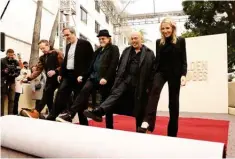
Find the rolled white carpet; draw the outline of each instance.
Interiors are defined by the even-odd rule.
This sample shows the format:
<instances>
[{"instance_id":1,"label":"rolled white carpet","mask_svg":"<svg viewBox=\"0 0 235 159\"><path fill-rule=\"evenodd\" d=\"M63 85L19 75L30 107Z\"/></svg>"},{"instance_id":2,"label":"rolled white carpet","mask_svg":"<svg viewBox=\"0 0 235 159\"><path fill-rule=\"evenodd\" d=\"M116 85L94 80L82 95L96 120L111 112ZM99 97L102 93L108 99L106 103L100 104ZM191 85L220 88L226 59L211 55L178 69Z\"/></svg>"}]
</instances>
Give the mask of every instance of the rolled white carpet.
<instances>
[{"instance_id":1,"label":"rolled white carpet","mask_svg":"<svg viewBox=\"0 0 235 159\"><path fill-rule=\"evenodd\" d=\"M1 140L2 146L15 150L36 156L46 158L64 158L73 157L80 158L84 157L97 158L154 158L167 158L171 157L178 158L222 158L224 144L220 143L202 141L178 138L174 138L162 136L115 130L113 130L88 126L83 126L66 123L61 123L43 120L28 118L10 115L8 116L1 117Z\"/></svg>"}]
</instances>

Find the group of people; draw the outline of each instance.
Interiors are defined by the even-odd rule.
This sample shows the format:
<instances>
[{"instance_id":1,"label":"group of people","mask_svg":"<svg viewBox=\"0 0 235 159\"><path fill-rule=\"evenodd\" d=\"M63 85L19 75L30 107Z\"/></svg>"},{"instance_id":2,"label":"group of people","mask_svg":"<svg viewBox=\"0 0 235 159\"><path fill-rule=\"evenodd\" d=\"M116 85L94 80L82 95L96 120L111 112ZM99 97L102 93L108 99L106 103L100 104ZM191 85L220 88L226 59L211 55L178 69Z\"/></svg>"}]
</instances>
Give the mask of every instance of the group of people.
<instances>
[{"instance_id":1,"label":"group of people","mask_svg":"<svg viewBox=\"0 0 235 159\"><path fill-rule=\"evenodd\" d=\"M49 114L46 119L62 122L70 122L78 112L79 123L83 125L88 125L87 117L101 123L105 114L106 127L113 129L113 113L136 117L136 131L142 133L153 132L155 127L157 107L161 91L165 83L168 82L169 90L169 105L170 117L168 127L168 136L177 136L178 128L180 87L186 85L187 62L185 40L184 38L176 36L176 24L169 18L165 18L160 25L161 38L156 41L156 55L155 57L153 51L142 43L142 36L140 32L132 32L130 38L131 42L131 46L125 48L120 57L118 46L112 44L111 36L107 30L101 30L97 36L99 38L100 46L95 52L88 41L77 38L74 29L69 27L63 29L63 35L69 43L66 47L64 56L58 51L52 50L47 40L40 40L39 47L44 54L40 57L35 71L26 77L29 82L45 71L47 78L42 99L34 110L22 109L21 114L29 117L38 118L45 105L49 107ZM101 96L100 105L92 109L88 108L88 100L90 96L98 90ZM55 98L53 101L54 92L57 88ZM73 93L73 99L70 98Z\"/></svg>"},{"instance_id":2,"label":"group of people","mask_svg":"<svg viewBox=\"0 0 235 159\"><path fill-rule=\"evenodd\" d=\"M5 106L7 100L8 102L8 108L7 113L10 114L18 115L20 113L18 112L19 106L19 101L21 94L25 93L27 92L27 88L29 88L30 93L32 93L31 99L27 97L30 100L36 100L36 105L38 105L39 104L42 97L44 87L46 79L46 76L43 71L38 77L33 80L29 82L27 78L32 72L36 71L37 67L33 65L30 69L27 61L22 62L21 56L18 52L17 57L13 49L8 49L6 52L6 57L2 58L1 61L1 116L3 116L5 112ZM29 87L26 88L24 84L25 84Z\"/></svg>"}]
</instances>

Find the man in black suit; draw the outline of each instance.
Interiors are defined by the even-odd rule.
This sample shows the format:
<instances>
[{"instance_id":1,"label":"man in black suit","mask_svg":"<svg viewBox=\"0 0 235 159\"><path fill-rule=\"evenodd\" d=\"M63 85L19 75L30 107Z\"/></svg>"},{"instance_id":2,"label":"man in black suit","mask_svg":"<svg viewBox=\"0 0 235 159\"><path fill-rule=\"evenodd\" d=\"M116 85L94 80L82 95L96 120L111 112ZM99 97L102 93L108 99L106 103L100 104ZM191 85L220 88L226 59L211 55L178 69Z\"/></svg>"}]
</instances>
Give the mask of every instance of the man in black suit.
<instances>
[{"instance_id":1,"label":"man in black suit","mask_svg":"<svg viewBox=\"0 0 235 159\"><path fill-rule=\"evenodd\" d=\"M63 29L63 34L66 39L69 43L66 47L65 52L65 56L64 61L61 68L60 74L58 77L58 81L61 81L60 87L58 88L57 95L56 95L52 113L46 118L49 120L55 120L56 117L66 109L66 106L70 98L72 92L74 92L75 96L79 93L84 83L83 77L87 77L87 72L88 74L89 67L92 61L94 51L91 45L88 41L76 38L76 31L72 28L68 27ZM82 112L78 112L78 113L80 124L87 125L88 125L88 122L86 116L85 118Z\"/></svg>"},{"instance_id":2,"label":"man in black suit","mask_svg":"<svg viewBox=\"0 0 235 159\"><path fill-rule=\"evenodd\" d=\"M95 55L89 70L90 70L88 74L88 78L85 84L71 106L67 113L60 115L56 118L56 121L63 122L72 122L72 120L77 112L84 111L87 107L86 101L88 101L90 95L95 91L99 91L101 98L100 103L102 103L109 95L109 94L114 82L116 74L116 69L118 64L119 58L119 50L117 46L112 44L111 39L112 41L111 36L108 31L109 30L103 29L105 30L100 30L98 35L96 36L99 38L100 46L95 52ZM113 118L112 113L110 113L106 115L106 127L112 129L113 127Z\"/></svg>"},{"instance_id":3,"label":"man in black suit","mask_svg":"<svg viewBox=\"0 0 235 159\"><path fill-rule=\"evenodd\" d=\"M119 62L118 69L114 84L112 88L111 92L109 96L98 108L91 110L88 109L84 111L84 115L98 122L102 122L102 116L108 113L112 112L125 115L134 116L136 119L136 131L143 121L144 116L148 97L147 93L150 88L152 81L152 73L154 69L154 61L155 57L153 51L146 46L142 44L142 36L140 32L133 32L131 35L131 42L132 46L127 47L123 52Z\"/></svg>"}]
</instances>

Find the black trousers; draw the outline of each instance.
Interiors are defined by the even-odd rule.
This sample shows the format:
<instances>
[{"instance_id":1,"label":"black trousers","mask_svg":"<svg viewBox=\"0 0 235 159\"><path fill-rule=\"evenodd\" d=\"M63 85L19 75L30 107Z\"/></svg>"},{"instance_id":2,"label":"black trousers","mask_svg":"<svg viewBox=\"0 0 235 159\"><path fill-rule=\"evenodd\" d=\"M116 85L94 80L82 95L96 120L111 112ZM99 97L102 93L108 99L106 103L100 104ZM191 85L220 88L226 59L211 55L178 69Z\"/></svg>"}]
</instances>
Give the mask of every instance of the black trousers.
<instances>
[{"instance_id":1,"label":"black trousers","mask_svg":"<svg viewBox=\"0 0 235 159\"><path fill-rule=\"evenodd\" d=\"M41 101L42 100L36 100L35 104L35 108L39 106L36 105L39 105Z\"/></svg>"},{"instance_id":2,"label":"black trousers","mask_svg":"<svg viewBox=\"0 0 235 159\"><path fill-rule=\"evenodd\" d=\"M107 85L102 86L96 81L92 79L88 79L80 92L73 103L73 104L70 109L72 115L73 117L76 113L77 112L83 112L86 108L87 110L87 104L85 103L88 103L89 97L93 92L94 94L94 90L99 90L99 91L101 95L101 103L108 97L111 87ZM112 129L113 129L113 115L112 113L108 113L107 115L106 113L106 127ZM93 102L94 104L94 101Z\"/></svg>"},{"instance_id":3,"label":"black trousers","mask_svg":"<svg viewBox=\"0 0 235 159\"><path fill-rule=\"evenodd\" d=\"M120 102L119 101L124 93L127 95L130 100L129 104L133 105L134 106L135 104L135 88L137 87L130 85L131 81L125 82L125 81L121 83L120 84L120 85L115 88L108 97L100 106L103 110L104 110L105 114L110 114L108 113L113 112L115 106L119 106L116 104ZM140 116L136 116L136 132L138 128L139 127L140 127L143 121L144 116L142 115ZM134 107L132 108L134 109Z\"/></svg>"},{"instance_id":4,"label":"black trousers","mask_svg":"<svg viewBox=\"0 0 235 159\"><path fill-rule=\"evenodd\" d=\"M3 83L2 81L1 86L1 116L5 115L4 114L5 104L6 97L5 99L6 95L8 98L8 114L13 114L14 105L15 89L15 83L11 83L9 82ZM2 78L1 80L3 80Z\"/></svg>"},{"instance_id":5,"label":"black trousers","mask_svg":"<svg viewBox=\"0 0 235 159\"><path fill-rule=\"evenodd\" d=\"M174 74L157 72L159 73L155 73L152 89L149 98L146 112L147 112L145 121L147 121L148 122L150 126L150 130L153 131L155 126L156 118L156 113L159 100L160 96L160 94L165 83L168 82L169 96L169 113L170 117L168 125L168 136L172 136L175 137L177 136L178 128L179 108L179 104L180 84L180 76L175 76Z\"/></svg>"},{"instance_id":6,"label":"black trousers","mask_svg":"<svg viewBox=\"0 0 235 159\"><path fill-rule=\"evenodd\" d=\"M49 110L50 113L52 110L53 105L54 93L58 86L58 84L55 80L55 82L47 81L45 87L43 91L43 95L41 100L36 104L36 108L35 109L40 113L43 109L45 106L46 104Z\"/></svg>"},{"instance_id":7,"label":"black trousers","mask_svg":"<svg viewBox=\"0 0 235 159\"><path fill-rule=\"evenodd\" d=\"M64 77L59 87L56 95L55 100L53 107L52 116L56 117L61 113L69 108L68 105L69 102L71 102L71 96L73 91L74 95L72 96L76 97L79 94L82 87L82 84L79 84L76 79L72 72L70 73L68 73L68 75ZM88 125L88 121L86 117L83 115L83 111L77 111L79 119L81 125ZM87 106L87 103L86 104Z\"/></svg>"},{"instance_id":8,"label":"black trousers","mask_svg":"<svg viewBox=\"0 0 235 159\"><path fill-rule=\"evenodd\" d=\"M21 93L15 92L14 103L13 114L16 115L18 114L18 106L19 100Z\"/></svg>"}]
</instances>

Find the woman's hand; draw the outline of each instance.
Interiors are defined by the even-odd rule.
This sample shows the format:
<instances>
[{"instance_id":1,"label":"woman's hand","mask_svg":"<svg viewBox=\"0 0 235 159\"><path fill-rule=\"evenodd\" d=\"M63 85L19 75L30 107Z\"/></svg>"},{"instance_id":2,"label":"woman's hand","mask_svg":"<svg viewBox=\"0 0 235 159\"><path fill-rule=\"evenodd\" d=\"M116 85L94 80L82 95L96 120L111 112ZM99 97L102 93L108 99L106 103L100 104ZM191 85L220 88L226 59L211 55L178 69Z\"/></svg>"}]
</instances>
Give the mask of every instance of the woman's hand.
<instances>
[{"instance_id":1,"label":"woman's hand","mask_svg":"<svg viewBox=\"0 0 235 159\"><path fill-rule=\"evenodd\" d=\"M181 86L185 86L186 84L186 78L187 77L183 76L181 78Z\"/></svg>"}]
</instances>

